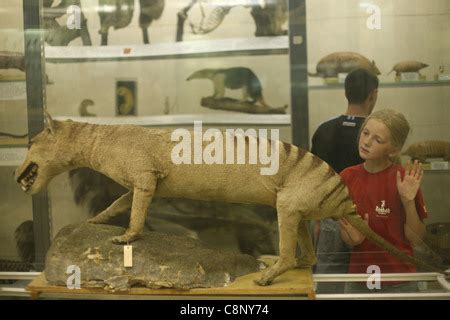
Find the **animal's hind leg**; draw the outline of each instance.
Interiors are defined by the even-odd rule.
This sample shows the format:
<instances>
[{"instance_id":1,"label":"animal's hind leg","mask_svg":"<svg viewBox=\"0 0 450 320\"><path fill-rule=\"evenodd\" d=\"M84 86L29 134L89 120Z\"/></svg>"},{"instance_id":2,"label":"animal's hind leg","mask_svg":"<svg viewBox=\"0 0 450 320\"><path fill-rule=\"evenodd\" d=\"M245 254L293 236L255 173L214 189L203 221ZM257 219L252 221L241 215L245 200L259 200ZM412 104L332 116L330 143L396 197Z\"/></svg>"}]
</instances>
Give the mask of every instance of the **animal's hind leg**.
<instances>
[{"instance_id":1,"label":"animal's hind leg","mask_svg":"<svg viewBox=\"0 0 450 320\"><path fill-rule=\"evenodd\" d=\"M298 226L298 241L301 251L301 255L296 261L296 268L308 268L316 264L317 260L315 254L313 245L310 233L309 225L307 220L301 220Z\"/></svg>"},{"instance_id":2,"label":"animal's hind leg","mask_svg":"<svg viewBox=\"0 0 450 320\"><path fill-rule=\"evenodd\" d=\"M259 285L263 286L268 285L278 276L286 271L294 268L296 264L295 256L296 252L298 225L300 221L300 213L295 211L287 211L280 206L277 205L279 230L279 245L280 257L276 263L271 267L264 271L260 279L255 281Z\"/></svg>"},{"instance_id":3,"label":"animal's hind leg","mask_svg":"<svg viewBox=\"0 0 450 320\"><path fill-rule=\"evenodd\" d=\"M96 223L94 224L106 223L112 218L118 215L126 212L131 206L133 197L133 193L134 192L130 191L123 195L107 208L96 216L88 220L89 223Z\"/></svg>"},{"instance_id":4,"label":"animal's hind leg","mask_svg":"<svg viewBox=\"0 0 450 320\"><path fill-rule=\"evenodd\" d=\"M243 86L242 89L242 100L240 101L244 102L247 102L249 98L248 88L247 86Z\"/></svg>"},{"instance_id":5,"label":"animal's hind leg","mask_svg":"<svg viewBox=\"0 0 450 320\"><path fill-rule=\"evenodd\" d=\"M146 26L142 26L144 27L140 27L142 28L143 38L143 42L144 44L148 44L150 43L149 38L148 30Z\"/></svg>"}]
</instances>

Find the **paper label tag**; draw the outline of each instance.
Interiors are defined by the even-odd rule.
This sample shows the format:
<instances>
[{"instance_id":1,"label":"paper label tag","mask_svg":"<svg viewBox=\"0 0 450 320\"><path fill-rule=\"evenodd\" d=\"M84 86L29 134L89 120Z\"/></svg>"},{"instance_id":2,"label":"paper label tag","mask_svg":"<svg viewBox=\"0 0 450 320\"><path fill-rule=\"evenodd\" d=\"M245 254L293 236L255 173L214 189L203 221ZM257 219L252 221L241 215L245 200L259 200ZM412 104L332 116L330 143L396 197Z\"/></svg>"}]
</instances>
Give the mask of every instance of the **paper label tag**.
<instances>
[{"instance_id":1,"label":"paper label tag","mask_svg":"<svg viewBox=\"0 0 450 320\"><path fill-rule=\"evenodd\" d=\"M448 170L449 166L447 161L441 161L437 162L431 162L431 170Z\"/></svg>"},{"instance_id":2,"label":"paper label tag","mask_svg":"<svg viewBox=\"0 0 450 320\"><path fill-rule=\"evenodd\" d=\"M338 76L338 83L345 83L345 80L348 74L349 73L339 73Z\"/></svg>"},{"instance_id":3,"label":"paper label tag","mask_svg":"<svg viewBox=\"0 0 450 320\"><path fill-rule=\"evenodd\" d=\"M450 74L440 74L438 79L441 81L449 81L450 79Z\"/></svg>"},{"instance_id":4,"label":"paper label tag","mask_svg":"<svg viewBox=\"0 0 450 320\"><path fill-rule=\"evenodd\" d=\"M132 246L130 245L125 245L124 248L124 267L132 267L133 261L132 250Z\"/></svg>"},{"instance_id":5,"label":"paper label tag","mask_svg":"<svg viewBox=\"0 0 450 320\"><path fill-rule=\"evenodd\" d=\"M419 73L415 72L404 72L406 73L401 73L401 81L420 81Z\"/></svg>"}]
</instances>

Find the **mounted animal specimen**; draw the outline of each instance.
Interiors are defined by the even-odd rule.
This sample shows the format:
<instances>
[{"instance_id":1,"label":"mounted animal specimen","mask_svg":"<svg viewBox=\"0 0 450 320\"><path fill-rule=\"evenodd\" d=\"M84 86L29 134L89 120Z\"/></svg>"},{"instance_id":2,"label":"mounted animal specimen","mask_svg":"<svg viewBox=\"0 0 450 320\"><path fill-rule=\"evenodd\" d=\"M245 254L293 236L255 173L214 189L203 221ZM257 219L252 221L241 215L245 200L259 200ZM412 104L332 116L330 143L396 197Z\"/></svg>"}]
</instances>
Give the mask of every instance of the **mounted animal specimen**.
<instances>
[{"instance_id":1,"label":"mounted animal specimen","mask_svg":"<svg viewBox=\"0 0 450 320\"><path fill-rule=\"evenodd\" d=\"M178 12L177 41L182 41L184 32L184 23L188 18L192 33L197 34L206 34L211 32L219 27L232 8L237 7L231 3L219 2L210 1L210 5L214 8L206 15L203 3L205 0L192 0L188 5ZM283 25L286 23L288 15L287 0L271 0L266 2L264 7L258 4L242 5L245 7L251 7L251 14L255 22L256 26L255 36L271 36L286 35L287 31L283 29ZM188 13L197 3L202 16L199 22L194 22L189 19Z\"/></svg>"},{"instance_id":2,"label":"mounted animal specimen","mask_svg":"<svg viewBox=\"0 0 450 320\"><path fill-rule=\"evenodd\" d=\"M194 79L207 79L212 81L214 86L214 94L210 97L205 97L201 99L201 105L210 109L231 111L258 114L286 114L287 105L280 107L274 108L268 105L263 98L261 82L256 75L251 69L243 67L235 67L226 69L203 69L195 72L187 78L187 82ZM240 100L224 96L227 89L241 90L242 96Z\"/></svg>"},{"instance_id":3,"label":"mounted animal specimen","mask_svg":"<svg viewBox=\"0 0 450 320\"><path fill-rule=\"evenodd\" d=\"M246 101L250 98L253 103L259 102L262 106L267 106L267 105L262 96L262 85L258 78L251 69L243 67L233 67L235 68L221 69L203 69L195 72L187 78L187 82L194 79L207 79L212 81L214 85L214 93L212 97L216 99L224 98L226 89L242 89L242 101Z\"/></svg>"},{"instance_id":4,"label":"mounted animal specimen","mask_svg":"<svg viewBox=\"0 0 450 320\"><path fill-rule=\"evenodd\" d=\"M417 61L404 61L398 63L394 65L392 69L388 74L388 75L395 71L396 73L396 77L399 77L401 73L412 72L418 72L422 69L427 67L430 65Z\"/></svg>"},{"instance_id":5,"label":"mounted animal specimen","mask_svg":"<svg viewBox=\"0 0 450 320\"><path fill-rule=\"evenodd\" d=\"M251 14L255 22L256 26L255 35L256 37L263 36L272 36L287 35L287 30L283 29L283 25L287 22L288 18L288 0L269 0L271 1L266 1L266 5L263 7L257 5L252 7Z\"/></svg>"},{"instance_id":6,"label":"mounted animal specimen","mask_svg":"<svg viewBox=\"0 0 450 320\"><path fill-rule=\"evenodd\" d=\"M423 163L426 159L433 158L442 158L447 161L450 161L450 142L445 141L433 140L429 140L427 141L423 141L415 143L409 146L402 154L409 156L414 160L418 160Z\"/></svg>"},{"instance_id":7,"label":"mounted animal specimen","mask_svg":"<svg viewBox=\"0 0 450 320\"><path fill-rule=\"evenodd\" d=\"M43 20L44 38L46 43L52 46L67 46L72 41L81 36L82 44L88 46L92 45L89 32L87 26L87 20L81 11L81 29L73 28L75 29L70 29L65 25L60 25L56 19L60 18L67 13L67 8L73 5L81 8L80 0L62 0L60 4L53 7L54 0L43 0Z\"/></svg>"},{"instance_id":8,"label":"mounted animal specimen","mask_svg":"<svg viewBox=\"0 0 450 320\"><path fill-rule=\"evenodd\" d=\"M79 108L79 115L82 117L95 117L96 115L97 114L90 113L88 109L86 109L90 106L92 106L95 104L93 100L89 99L85 99L80 103Z\"/></svg>"},{"instance_id":9,"label":"mounted animal specimen","mask_svg":"<svg viewBox=\"0 0 450 320\"><path fill-rule=\"evenodd\" d=\"M149 205L154 197L172 197L211 201L264 204L276 208L279 225L279 247L280 257L276 264L265 270L257 281L258 285L268 285L278 276L295 267L310 267L317 261L309 232L308 221L329 218L339 219L344 217L371 241L403 261L415 263L429 270L441 272L441 269L407 255L374 232L358 214L346 187L341 178L324 162L310 153L287 143L235 133L224 138L234 146L240 144L245 152L252 144L255 151L263 144L273 150L278 150L279 170L273 175L262 175L263 163L225 164L216 163L210 164L175 164L171 155L179 142L171 139L174 131L167 129L152 129L129 125L116 126L110 125L95 125L70 121L62 122L54 121L48 116L49 127L33 138L25 160L15 171L15 179L27 194L37 194L56 176L66 171L82 167L89 167L113 179L129 191L89 222L94 223L107 223L109 219L118 216L131 208L130 224L125 234L111 238L114 243L123 244L137 240L143 230ZM295 255L298 242L302 250L302 254L297 260ZM185 130L185 134L191 136L194 132Z\"/></svg>"},{"instance_id":10,"label":"mounted animal specimen","mask_svg":"<svg viewBox=\"0 0 450 320\"><path fill-rule=\"evenodd\" d=\"M362 55L358 53L352 52L335 52L321 59L317 65L315 74L309 73L310 76L314 77L333 78L337 77L339 73L349 73L354 70L360 68L366 69L376 75L380 75L381 74L380 70L376 67L375 61L371 61Z\"/></svg>"},{"instance_id":11,"label":"mounted animal specimen","mask_svg":"<svg viewBox=\"0 0 450 320\"><path fill-rule=\"evenodd\" d=\"M108 45L108 34L110 27L114 27L114 29L126 28L131 22L133 15L135 5L134 4L134 0L99 0L99 6L100 10L99 12L101 27L99 31L101 35L101 45ZM140 6L139 24L143 34L143 41L146 45L150 43L148 29L152 22L160 18L164 9L165 4L165 0L139 0Z\"/></svg>"}]
</instances>

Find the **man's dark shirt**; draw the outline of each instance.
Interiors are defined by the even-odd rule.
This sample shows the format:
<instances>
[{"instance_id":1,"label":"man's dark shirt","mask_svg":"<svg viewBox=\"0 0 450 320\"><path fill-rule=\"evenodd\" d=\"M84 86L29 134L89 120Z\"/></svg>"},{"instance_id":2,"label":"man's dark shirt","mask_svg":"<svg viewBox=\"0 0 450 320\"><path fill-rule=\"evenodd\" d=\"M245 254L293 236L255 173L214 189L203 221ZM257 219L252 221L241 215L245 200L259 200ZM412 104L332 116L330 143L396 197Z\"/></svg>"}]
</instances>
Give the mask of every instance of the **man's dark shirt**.
<instances>
[{"instance_id":1,"label":"man's dark shirt","mask_svg":"<svg viewBox=\"0 0 450 320\"><path fill-rule=\"evenodd\" d=\"M335 118L321 124L313 135L311 152L325 161L338 173L339 173L346 168L363 162L359 155L358 148L358 136L360 128L366 118L351 116L342 115L342 116Z\"/></svg>"},{"instance_id":2,"label":"man's dark shirt","mask_svg":"<svg viewBox=\"0 0 450 320\"><path fill-rule=\"evenodd\" d=\"M313 135L311 152L325 161L338 173L346 168L364 162L359 156L357 143L359 131L365 119L364 117L345 116L343 115L322 123ZM320 222L320 233L317 239L316 247L317 263L313 272L327 274L346 274L348 271L348 266L352 249L341 239L339 222L329 219L325 219ZM316 293L343 293L345 288L345 283L334 283L318 282Z\"/></svg>"}]
</instances>

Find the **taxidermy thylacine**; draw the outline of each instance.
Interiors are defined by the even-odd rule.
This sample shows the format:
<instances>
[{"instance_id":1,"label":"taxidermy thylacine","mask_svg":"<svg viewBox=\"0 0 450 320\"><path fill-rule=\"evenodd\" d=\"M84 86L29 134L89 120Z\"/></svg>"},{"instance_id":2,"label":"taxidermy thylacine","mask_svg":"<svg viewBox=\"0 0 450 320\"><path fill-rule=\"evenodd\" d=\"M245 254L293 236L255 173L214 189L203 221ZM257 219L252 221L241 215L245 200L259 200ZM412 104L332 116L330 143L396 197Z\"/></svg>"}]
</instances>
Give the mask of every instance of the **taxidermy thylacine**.
<instances>
[{"instance_id":1,"label":"taxidermy thylacine","mask_svg":"<svg viewBox=\"0 0 450 320\"><path fill-rule=\"evenodd\" d=\"M262 86L258 78L251 69L243 67L233 67L235 68L221 69L203 69L195 72L187 78L187 82L194 79L208 79L212 81L214 85L214 92L213 97L219 99L225 97L225 89L242 89L242 101L247 101L250 97L253 101L253 103L258 102L264 106L268 106L264 100L262 94Z\"/></svg>"},{"instance_id":2,"label":"taxidermy thylacine","mask_svg":"<svg viewBox=\"0 0 450 320\"><path fill-rule=\"evenodd\" d=\"M317 262L309 232L308 221L326 218L345 218L368 239L398 258L418 265L428 270L440 271L434 267L402 252L374 232L359 215L340 176L327 164L312 154L293 145L270 139L267 144L278 144L280 167L276 175L264 176L260 174L261 164L187 164L175 165L171 160L171 153L177 142L172 140L172 129L153 129L129 125L98 125L68 121L64 122L53 121L47 114L48 128L33 138L25 160L15 171L15 179L26 193L35 194L44 189L52 178L66 171L81 167L87 167L100 172L130 190L95 218L89 220L93 223L107 223L109 219L131 209L130 225L124 234L111 239L116 243L126 243L136 240L143 230L148 208L153 197L167 197L245 203L253 203L269 205L277 209L279 229L279 247L280 257L276 264L265 270L257 283L261 285L267 285L284 272L295 267L309 267ZM236 144L244 142L247 150L250 143L256 137L235 135ZM297 261L295 256L297 240L301 248L302 255Z\"/></svg>"}]
</instances>

